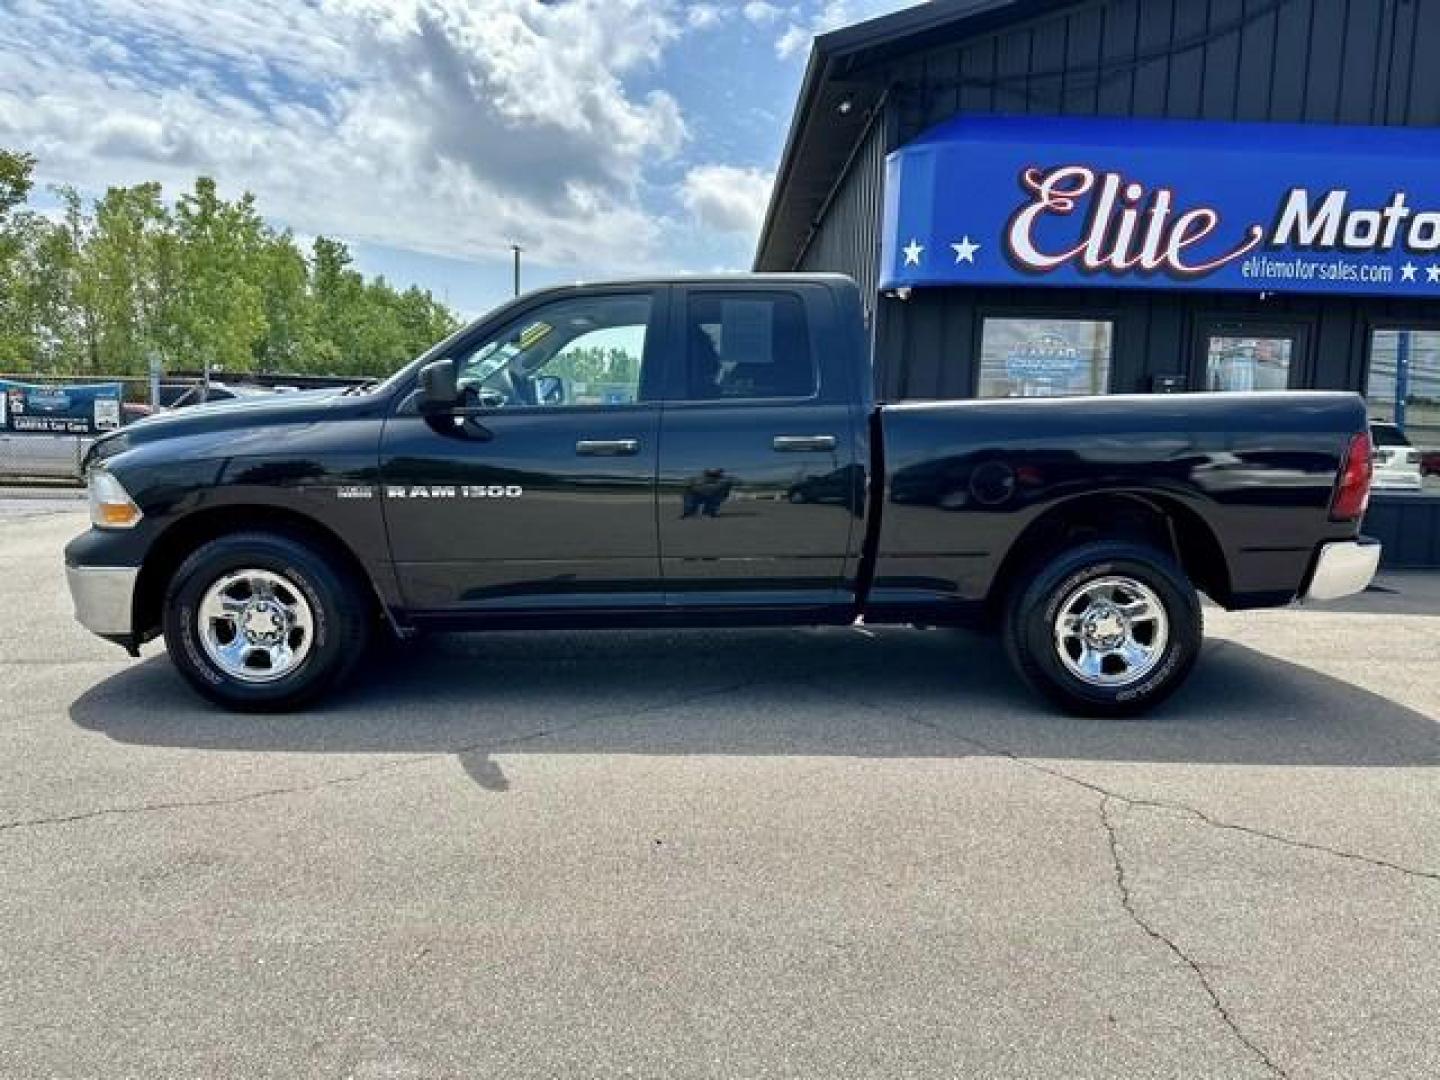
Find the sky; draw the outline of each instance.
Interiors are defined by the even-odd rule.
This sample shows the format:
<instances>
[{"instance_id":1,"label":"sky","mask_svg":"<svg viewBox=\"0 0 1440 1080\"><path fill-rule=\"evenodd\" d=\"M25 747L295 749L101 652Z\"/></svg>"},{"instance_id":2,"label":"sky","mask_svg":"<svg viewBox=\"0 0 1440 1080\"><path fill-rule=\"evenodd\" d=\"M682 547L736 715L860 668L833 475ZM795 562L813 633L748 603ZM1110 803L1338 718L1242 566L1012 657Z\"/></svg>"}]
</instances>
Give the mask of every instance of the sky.
<instances>
[{"instance_id":1,"label":"sky","mask_svg":"<svg viewBox=\"0 0 1440 1080\"><path fill-rule=\"evenodd\" d=\"M904 0L262 0L0 0L0 146L35 154L39 185L69 184L92 196L111 186L160 180L171 198L207 174L231 197L250 190L272 225L292 230L303 245L320 233L347 240L364 272L429 289L468 317L482 313L511 293L510 243L521 245L523 287L630 274L748 269L812 38L817 33L910 5Z\"/></svg>"}]
</instances>

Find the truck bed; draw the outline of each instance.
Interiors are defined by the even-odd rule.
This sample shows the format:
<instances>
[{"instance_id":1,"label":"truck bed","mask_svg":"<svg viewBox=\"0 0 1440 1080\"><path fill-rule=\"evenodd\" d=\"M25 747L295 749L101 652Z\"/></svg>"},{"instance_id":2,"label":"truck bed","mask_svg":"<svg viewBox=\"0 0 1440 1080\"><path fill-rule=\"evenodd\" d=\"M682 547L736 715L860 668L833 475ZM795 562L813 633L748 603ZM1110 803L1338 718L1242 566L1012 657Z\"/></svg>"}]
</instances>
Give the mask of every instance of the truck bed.
<instances>
[{"instance_id":1,"label":"truck bed","mask_svg":"<svg viewBox=\"0 0 1440 1080\"><path fill-rule=\"evenodd\" d=\"M1256 392L961 401L889 405L879 408L877 445L883 445L884 494L868 605L876 611L948 600L960 606L985 601L1008 560L1023 558L1026 535L1039 535L1057 515L1106 520L1134 505L1158 508L1175 519L1179 543L1219 560L1202 586L1218 604L1238 608L1286 603L1298 594L1319 543L1354 537L1356 526L1329 521L1329 502L1349 439L1366 424L1359 396L1336 392L1270 393Z\"/></svg>"}]
</instances>

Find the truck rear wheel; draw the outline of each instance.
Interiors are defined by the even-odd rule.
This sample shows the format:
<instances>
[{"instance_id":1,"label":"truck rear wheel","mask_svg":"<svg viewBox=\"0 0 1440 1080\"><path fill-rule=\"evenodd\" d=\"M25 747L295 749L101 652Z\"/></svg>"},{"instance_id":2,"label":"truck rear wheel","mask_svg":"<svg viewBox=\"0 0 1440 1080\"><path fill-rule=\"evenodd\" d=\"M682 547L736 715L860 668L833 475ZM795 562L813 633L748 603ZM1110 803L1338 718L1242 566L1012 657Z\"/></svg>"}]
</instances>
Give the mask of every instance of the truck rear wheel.
<instances>
[{"instance_id":1,"label":"truck rear wheel","mask_svg":"<svg viewBox=\"0 0 1440 1080\"><path fill-rule=\"evenodd\" d=\"M1185 681L1197 657L1204 632L1198 595L1180 567L1168 555L1145 545L1120 541L1096 541L1058 554L1012 592L1003 632L1012 664L1029 684L1067 710L1082 715L1111 717L1136 715L1159 703Z\"/></svg>"},{"instance_id":2,"label":"truck rear wheel","mask_svg":"<svg viewBox=\"0 0 1440 1080\"><path fill-rule=\"evenodd\" d=\"M365 649L368 627L367 610L361 585L302 542L276 533L248 532L218 538L201 546L182 563L169 584L164 602L163 625L168 651L177 669L202 696L228 708L245 711L280 711L298 707L338 684L353 670Z\"/></svg>"}]
</instances>

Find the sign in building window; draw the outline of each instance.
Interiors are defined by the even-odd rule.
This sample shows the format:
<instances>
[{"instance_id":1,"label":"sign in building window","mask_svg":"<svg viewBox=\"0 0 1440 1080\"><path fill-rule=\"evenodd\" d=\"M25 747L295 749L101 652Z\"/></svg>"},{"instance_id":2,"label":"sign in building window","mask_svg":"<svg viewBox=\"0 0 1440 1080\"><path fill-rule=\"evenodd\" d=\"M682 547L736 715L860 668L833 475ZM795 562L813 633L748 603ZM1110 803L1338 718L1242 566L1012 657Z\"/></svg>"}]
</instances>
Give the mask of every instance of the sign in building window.
<instances>
[{"instance_id":1,"label":"sign in building window","mask_svg":"<svg viewBox=\"0 0 1440 1080\"><path fill-rule=\"evenodd\" d=\"M1295 350L1295 339L1285 336L1236 336L1216 334L1207 339L1206 376L1205 389L1211 391L1285 390L1289 386L1290 370Z\"/></svg>"},{"instance_id":2,"label":"sign in building window","mask_svg":"<svg viewBox=\"0 0 1440 1080\"><path fill-rule=\"evenodd\" d=\"M1391 440L1398 445L1389 452L1377 451L1377 487L1401 486L1400 470L1421 472L1424 489L1440 492L1440 330L1381 329L1373 332L1366 389L1367 411L1371 421L1394 427L1374 429L1378 443ZM1414 487L1414 476L1404 477L1405 485Z\"/></svg>"},{"instance_id":3,"label":"sign in building window","mask_svg":"<svg viewBox=\"0 0 1440 1080\"><path fill-rule=\"evenodd\" d=\"M1113 323L1099 320L992 317L983 321L978 397L1036 397L1097 395L1108 392L1113 346Z\"/></svg>"}]
</instances>

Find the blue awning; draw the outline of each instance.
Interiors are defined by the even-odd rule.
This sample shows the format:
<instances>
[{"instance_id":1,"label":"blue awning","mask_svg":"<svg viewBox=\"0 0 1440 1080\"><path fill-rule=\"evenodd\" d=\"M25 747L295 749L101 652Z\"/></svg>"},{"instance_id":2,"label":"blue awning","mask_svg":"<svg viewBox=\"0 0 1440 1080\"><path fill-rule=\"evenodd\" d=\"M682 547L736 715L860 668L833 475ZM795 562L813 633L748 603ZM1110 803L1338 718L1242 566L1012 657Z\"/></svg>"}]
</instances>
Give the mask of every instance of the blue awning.
<instances>
[{"instance_id":1,"label":"blue awning","mask_svg":"<svg viewBox=\"0 0 1440 1080\"><path fill-rule=\"evenodd\" d=\"M954 284L1069 286L1368 294L1440 299L1440 131L1429 129L1052 117L958 116L930 130L888 157L881 281L884 289Z\"/></svg>"}]
</instances>

